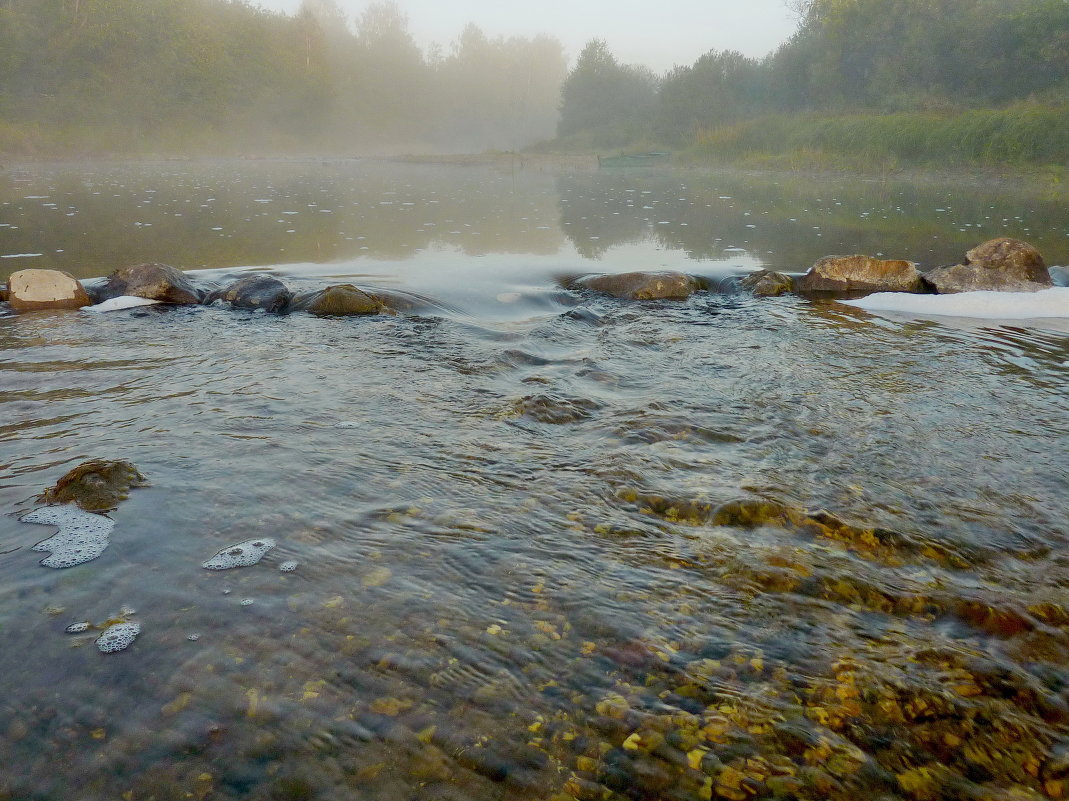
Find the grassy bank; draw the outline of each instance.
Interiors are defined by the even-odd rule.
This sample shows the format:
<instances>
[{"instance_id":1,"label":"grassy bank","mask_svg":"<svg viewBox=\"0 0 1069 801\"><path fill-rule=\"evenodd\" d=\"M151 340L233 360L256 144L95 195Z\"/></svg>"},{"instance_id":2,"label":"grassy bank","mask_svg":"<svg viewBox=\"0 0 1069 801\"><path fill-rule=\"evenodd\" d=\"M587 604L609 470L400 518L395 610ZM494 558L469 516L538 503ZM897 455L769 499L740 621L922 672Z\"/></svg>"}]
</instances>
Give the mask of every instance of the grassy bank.
<instances>
[{"instance_id":1,"label":"grassy bank","mask_svg":"<svg viewBox=\"0 0 1069 801\"><path fill-rule=\"evenodd\" d=\"M694 146L685 154L689 160L701 162L760 165L783 167L835 167L865 171L911 167L1052 167L1064 169L1069 163L1069 105L1049 106L1022 104L1005 109L956 112L912 112L881 115L862 114L842 116L812 115L786 115L766 117L699 132Z\"/></svg>"}]
</instances>

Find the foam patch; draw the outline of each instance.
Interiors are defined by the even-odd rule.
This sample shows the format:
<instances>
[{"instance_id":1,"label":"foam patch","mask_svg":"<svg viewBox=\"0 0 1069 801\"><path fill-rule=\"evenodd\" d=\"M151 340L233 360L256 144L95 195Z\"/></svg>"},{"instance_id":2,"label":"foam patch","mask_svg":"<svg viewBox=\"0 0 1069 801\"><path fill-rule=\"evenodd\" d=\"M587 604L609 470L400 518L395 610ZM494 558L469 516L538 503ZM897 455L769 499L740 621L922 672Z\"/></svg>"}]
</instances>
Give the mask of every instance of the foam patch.
<instances>
[{"instance_id":1,"label":"foam patch","mask_svg":"<svg viewBox=\"0 0 1069 801\"><path fill-rule=\"evenodd\" d=\"M292 572L296 570L299 565L298 561L286 561L279 565L279 570L282 572Z\"/></svg>"},{"instance_id":2,"label":"foam patch","mask_svg":"<svg viewBox=\"0 0 1069 801\"><path fill-rule=\"evenodd\" d=\"M81 633L88 630L90 624L87 622L78 622L70 625L65 628L65 632L69 634Z\"/></svg>"},{"instance_id":3,"label":"foam patch","mask_svg":"<svg viewBox=\"0 0 1069 801\"><path fill-rule=\"evenodd\" d=\"M109 545L109 537L116 523L107 517L82 511L72 506L46 506L20 517L21 522L58 526L58 533L34 545L32 550L52 553L40 562L42 566L59 569L72 567L93 560L100 556Z\"/></svg>"},{"instance_id":4,"label":"foam patch","mask_svg":"<svg viewBox=\"0 0 1069 801\"><path fill-rule=\"evenodd\" d=\"M119 296L92 306L83 307L85 311L94 312L108 312L132 308L149 305L155 305L161 302L157 300L133 296Z\"/></svg>"},{"instance_id":5,"label":"foam patch","mask_svg":"<svg viewBox=\"0 0 1069 801\"><path fill-rule=\"evenodd\" d=\"M112 653L124 650L132 644L141 631L140 623L125 622L115 624L107 628L96 641L97 648L103 653Z\"/></svg>"},{"instance_id":6,"label":"foam patch","mask_svg":"<svg viewBox=\"0 0 1069 801\"><path fill-rule=\"evenodd\" d=\"M276 546L275 540L267 538L259 538L245 541L225 548L206 561L201 564L203 568L211 570L223 570L254 565L258 563L269 550Z\"/></svg>"},{"instance_id":7,"label":"foam patch","mask_svg":"<svg viewBox=\"0 0 1069 801\"><path fill-rule=\"evenodd\" d=\"M1027 292L1005 292L983 291L938 295L924 295L904 293L876 293L860 299L840 302L869 311L926 315L949 316L1009 320L1056 318L1069 318L1069 288L1055 287L1031 293Z\"/></svg>"}]
</instances>

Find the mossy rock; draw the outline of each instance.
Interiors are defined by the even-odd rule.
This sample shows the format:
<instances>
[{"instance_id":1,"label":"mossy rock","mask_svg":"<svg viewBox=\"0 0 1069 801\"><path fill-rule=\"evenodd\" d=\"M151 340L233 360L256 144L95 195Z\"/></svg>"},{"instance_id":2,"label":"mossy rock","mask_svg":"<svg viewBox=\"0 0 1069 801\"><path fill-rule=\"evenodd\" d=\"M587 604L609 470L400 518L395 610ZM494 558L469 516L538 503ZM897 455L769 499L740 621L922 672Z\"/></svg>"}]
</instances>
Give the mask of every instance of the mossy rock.
<instances>
[{"instance_id":1,"label":"mossy rock","mask_svg":"<svg viewBox=\"0 0 1069 801\"><path fill-rule=\"evenodd\" d=\"M106 512L115 509L121 501L126 499L130 489L148 485L146 479L132 463L123 460L113 461L97 459L87 462L71 470L58 481L56 485L45 490L37 500L48 503L74 503L85 511L96 512Z\"/></svg>"}]
</instances>

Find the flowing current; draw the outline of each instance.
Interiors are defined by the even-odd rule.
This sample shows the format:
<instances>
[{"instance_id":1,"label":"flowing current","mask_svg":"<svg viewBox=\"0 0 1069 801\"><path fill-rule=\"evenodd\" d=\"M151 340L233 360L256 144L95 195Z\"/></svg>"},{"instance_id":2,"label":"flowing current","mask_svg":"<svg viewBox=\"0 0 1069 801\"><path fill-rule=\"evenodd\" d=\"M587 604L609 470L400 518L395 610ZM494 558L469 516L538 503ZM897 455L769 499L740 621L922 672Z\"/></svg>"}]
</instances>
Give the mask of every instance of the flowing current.
<instances>
[{"instance_id":1,"label":"flowing current","mask_svg":"<svg viewBox=\"0 0 1069 801\"><path fill-rule=\"evenodd\" d=\"M998 234L1030 240L1054 266L1069 263L1065 198L1016 189L656 171L555 173L516 163L503 169L339 162L34 167L0 173L0 266L61 268L87 279L142 260L172 263L207 283L261 269L300 289L344 282L406 290L434 299L436 312L330 320L191 306L0 316L0 799L656 799L1061 798L1069 794L1069 329L1065 321L881 316L834 302L703 291L686 301L632 303L560 289L568 276L633 269L679 269L718 284L760 266L798 272L827 253L879 253L935 266ZM114 510L108 548L96 559L64 570L43 568L33 546L55 531L18 521L65 471L91 458L128 459L150 480ZM250 542L265 546L230 569L203 569L204 562ZM102 653L96 641L112 626L129 633L120 652Z\"/></svg>"}]
</instances>

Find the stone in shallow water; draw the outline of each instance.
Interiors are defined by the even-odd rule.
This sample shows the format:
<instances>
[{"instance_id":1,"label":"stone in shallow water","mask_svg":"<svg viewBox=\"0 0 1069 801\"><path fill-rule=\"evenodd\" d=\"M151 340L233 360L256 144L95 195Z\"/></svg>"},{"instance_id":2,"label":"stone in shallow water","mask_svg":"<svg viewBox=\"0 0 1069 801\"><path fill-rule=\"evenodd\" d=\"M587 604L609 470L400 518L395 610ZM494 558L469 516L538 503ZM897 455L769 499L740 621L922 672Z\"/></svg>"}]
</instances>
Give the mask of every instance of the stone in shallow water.
<instances>
[{"instance_id":1,"label":"stone in shallow water","mask_svg":"<svg viewBox=\"0 0 1069 801\"><path fill-rule=\"evenodd\" d=\"M80 282L68 273L54 270L28 269L14 273L9 280L8 301L15 311L30 311L42 309L66 309L83 307L92 304L89 296Z\"/></svg>"},{"instance_id":2,"label":"stone in shallow water","mask_svg":"<svg viewBox=\"0 0 1069 801\"><path fill-rule=\"evenodd\" d=\"M58 526L60 532L32 546L35 551L48 551L52 554L39 562L42 566L60 569L71 567L96 559L109 546L109 536L115 525L114 521L100 515L87 513L70 506L52 506L35 510L23 516L21 522Z\"/></svg>"},{"instance_id":3,"label":"stone in shallow water","mask_svg":"<svg viewBox=\"0 0 1069 801\"><path fill-rule=\"evenodd\" d=\"M233 568L251 566L257 564L269 550L276 546L275 540L268 538L259 538L249 540L224 548L208 560L202 563L202 567L211 570L224 570Z\"/></svg>"},{"instance_id":4,"label":"stone in shallow water","mask_svg":"<svg viewBox=\"0 0 1069 801\"><path fill-rule=\"evenodd\" d=\"M79 465L60 478L56 485L45 490L37 500L48 503L73 503L87 511L103 512L115 509L121 501L127 499L129 489L147 486L147 480L129 461L94 459Z\"/></svg>"},{"instance_id":5,"label":"stone in shallow water","mask_svg":"<svg viewBox=\"0 0 1069 801\"><path fill-rule=\"evenodd\" d=\"M124 650L132 644L141 631L140 623L128 622L114 624L107 628L96 640L97 647L103 653L112 653Z\"/></svg>"}]
</instances>

